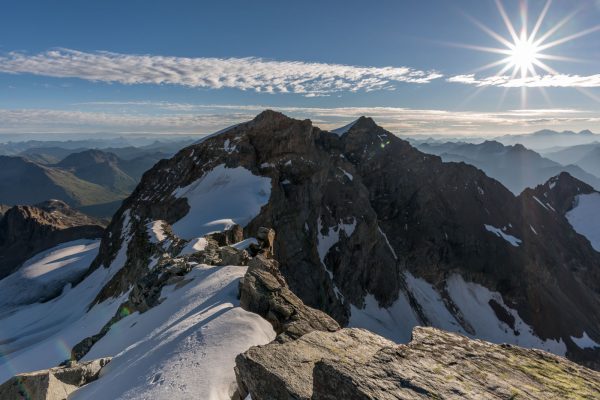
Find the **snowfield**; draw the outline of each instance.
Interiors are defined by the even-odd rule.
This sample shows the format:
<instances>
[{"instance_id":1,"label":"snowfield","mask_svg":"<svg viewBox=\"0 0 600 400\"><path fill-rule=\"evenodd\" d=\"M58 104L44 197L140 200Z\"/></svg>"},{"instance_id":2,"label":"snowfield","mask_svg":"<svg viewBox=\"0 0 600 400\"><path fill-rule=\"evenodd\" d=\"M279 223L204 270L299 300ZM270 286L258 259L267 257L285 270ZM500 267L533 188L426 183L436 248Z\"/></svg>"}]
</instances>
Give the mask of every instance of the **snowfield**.
<instances>
[{"instance_id":1,"label":"snowfield","mask_svg":"<svg viewBox=\"0 0 600 400\"><path fill-rule=\"evenodd\" d=\"M119 306L125 299L127 295L105 301L88 310L89 306L102 288L125 264L127 240L124 245L109 268L99 268L74 287L67 283L59 296L44 303L36 303L16 308L0 316L0 384L19 373L49 368L57 365L70 357L70 349L84 338L96 334L113 317Z\"/></svg>"},{"instance_id":2,"label":"snowfield","mask_svg":"<svg viewBox=\"0 0 600 400\"><path fill-rule=\"evenodd\" d=\"M600 193L590 193L592 194L578 195L576 198L576 206L565 215L576 232L584 236L588 239L595 250L600 252Z\"/></svg>"},{"instance_id":3,"label":"snowfield","mask_svg":"<svg viewBox=\"0 0 600 400\"><path fill-rule=\"evenodd\" d=\"M0 317L8 313L16 307L32 303L59 295L66 283L75 281L83 275L98 252L100 241L83 239L62 244L40 253L24 263L21 268L0 281Z\"/></svg>"},{"instance_id":4,"label":"snowfield","mask_svg":"<svg viewBox=\"0 0 600 400\"><path fill-rule=\"evenodd\" d=\"M200 237L211 232L222 231L236 224L244 226L259 214L261 207L267 203L270 197L271 189L271 178L253 175L250 171L242 167L228 168L223 164L216 167L188 186L176 190L173 195L178 198L186 198L190 207L188 214L173 225L173 230L176 235L185 239L190 239Z\"/></svg>"},{"instance_id":5,"label":"snowfield","mask_svg":"<svg viewBox=\"0 0 600 400\"><path fill-rule=\"evenodd\" d=\"M118 322L92 349L84 359L92 359L112 355L116 356L103 371L100 379L77 391L73 399L196 399L217 400L230 399L235 388L234 363L235 357L252 346L265 344L274 339L275 334L270 324L259 316L241 309L237 297L239 279L244 275L247 267L235 266L197 266L186 276L182 284L165 287L162 292L163 303L142 314L134 313Z\"/></svg>"},{"instance_id":6,"label":"snowfield","mask_svg":"<svg viewBox=\"0 0 600 400\"><path fill-rule=\"evenodd\" d=\"M446 290L449 297L470 329L465 329L449 309L439 293L431 284L406 272L405 279L408 291L417 303L426 321L422 320L409 303L409 295L401 290L398 300L388 309L380 308L373 295L366 295L365 305L362 309L352 306L349 326L367 329L398 343L406 343L410 341L412 328L419 325L428 325L495 343L508 343L528 348L537 348L561 355L566 354L566 346L563 341L543 340L536 336L529 325L522 320L516 311L504 304L501 295L473 282L467 282L459 275L455 274L449 277L446 283ZM494 300L514 318L514 328L497 318L496 314L490 305L490 300ZM591 344L585 337L580 339L586 346Z\"/></svg>"}]
</instances>

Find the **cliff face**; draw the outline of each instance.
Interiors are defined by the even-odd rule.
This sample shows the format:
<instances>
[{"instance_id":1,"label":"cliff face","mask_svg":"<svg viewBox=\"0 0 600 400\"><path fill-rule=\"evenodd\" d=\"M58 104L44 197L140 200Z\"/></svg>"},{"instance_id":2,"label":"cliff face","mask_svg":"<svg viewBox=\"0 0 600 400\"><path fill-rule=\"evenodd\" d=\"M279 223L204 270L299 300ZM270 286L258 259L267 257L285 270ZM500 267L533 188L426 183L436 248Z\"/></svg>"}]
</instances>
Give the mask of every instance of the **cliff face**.
<instances>
[{"instance_id":1,"label":"cliff face","mask_svg":"<svg viewBox=\"0 0 600 400\"><path fill-rule=\"evenodd\" d=\"M123 245L121 227L129 223L132 238L127 244L127 262L96 300L101 301L127 291L148 268L150 261L146 249L148 224L161 220L187 241L232 222L244 226L245 237L256 236L260 226L275 228L280 238L274 245L274 253L290 289L307 305L324 311L341 323L372 328L381 312L396 316L379 331L389 337L407 339L413 325L431 325L484 339L546 349L596 367L600 349L574 339L587 337L600 344L600 256L585 238L574 231L565 216L541 205L530 191L517 197L481 171L467 164L443 163L438 156L425 155L365 117L334 133L320 130L308 120L298 121L268 110L251 121L229 129L182 150L170 160L163 160L145 174L140 184L116 214L103 239L93 270L110 264Z\"/></svg>"},{"instance_id":2,"label":"cliff face","mask_svg":"<svg viewBox=\"0 0 600 400\"><path fill-rule=\"evenodd\" d=\"M58 200L51 200L34 206L15 206L7 210L0 221L0 279L12 273L25 261L40 252L62 243L79 239L89 239L101 237L104 229L104 224L100 221L85 215L71 208L63 202Z\"/></svg>"}]
</instances>

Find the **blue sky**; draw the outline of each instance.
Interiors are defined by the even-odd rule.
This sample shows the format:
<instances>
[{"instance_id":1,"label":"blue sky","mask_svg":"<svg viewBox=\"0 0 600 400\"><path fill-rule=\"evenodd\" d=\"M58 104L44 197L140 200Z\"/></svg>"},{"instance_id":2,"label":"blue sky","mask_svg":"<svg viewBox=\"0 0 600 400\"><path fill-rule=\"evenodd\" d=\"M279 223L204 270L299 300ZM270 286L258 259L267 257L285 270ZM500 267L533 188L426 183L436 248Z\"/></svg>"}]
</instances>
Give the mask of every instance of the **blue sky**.
<instances>
[{"instance_id":1,"label":"blue sky","mask_svg":"<svg viewBox=\"0 0 600 400\"><path fill-rule=\"evenodd\" d=\"M0 0L0 132L92 133L107 132L206 133L250 118L267 106L301 118L309 118L326 128L342 125L360 115L370 115L394 133L409 134L491 135L527 132L545 128L600 131L600 0L529 0L495 0L363 1L166 1L66 0L60 1ZM528 9L527 32L533 31L540 14L544 13L536 38L555 29L538 47L556 44L538 52L565 59L535 59L548 69L535 65L523 75L519 67L503 68L510 60L481 71L481 67L515 55L490 30L515 43L502 16L502 10L520 38L523 10ZM501 49L510 53L480 51L482 47Z\"/></svg>"}]
</instances>

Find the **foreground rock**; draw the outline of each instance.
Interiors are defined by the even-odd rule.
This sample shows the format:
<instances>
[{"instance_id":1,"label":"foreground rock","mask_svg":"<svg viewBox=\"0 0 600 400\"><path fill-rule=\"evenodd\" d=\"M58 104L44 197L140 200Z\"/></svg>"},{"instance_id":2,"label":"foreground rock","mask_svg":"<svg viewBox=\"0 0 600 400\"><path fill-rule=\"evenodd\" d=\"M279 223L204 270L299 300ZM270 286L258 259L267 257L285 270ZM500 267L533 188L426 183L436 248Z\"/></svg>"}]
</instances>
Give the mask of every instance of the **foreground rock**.
<instances>
[{"instance_id":1,"label":"foreground rock","mask_svg":"<svg viewBox=\"0 0 600 400\"><path fill-rule=\"evenodd\" d=\"M17 375L0 386L0 399L22 400L64 400L72 393L82 386L94 381L98 378L100 370L110 362L111 358L103 358L83 363L74 363L68 366L64 366Z\"/></svg>"},{"instance_id":2,"label":"foreground rock","mask_svg":"<svg viewBox=\"0 0 600 400\"><path fill-rule=\"evenodd\" d=\"M315 331L293 341L254 347L236 358L236 370L240 386L249 392L253 400L280 399L347 400L378 399L382 400L431 398L458 399L596 399L600 390L600 373L578 365L563 358L538 350L530 350L508 345L497 345L432 328L417 327L413 331L413 340L407 345L398 345L362 329L343 329L334 333Z\"/></svg>"},{"instance_id":3,"label":"foreground rock","mask_svg":"<svg viewBox=\"0 0 600 400\"><path fill-rule=\"evenodd\" d=\"M104 229L104 223L99 220L95 219L73 209L63 202L58 200L50 200L33 206L15 206L6 210L0 220L0 279L14 272L22 263L36 254L59 244L79 239L93 239L102 237Z\"/></svg>"}]
</instances>

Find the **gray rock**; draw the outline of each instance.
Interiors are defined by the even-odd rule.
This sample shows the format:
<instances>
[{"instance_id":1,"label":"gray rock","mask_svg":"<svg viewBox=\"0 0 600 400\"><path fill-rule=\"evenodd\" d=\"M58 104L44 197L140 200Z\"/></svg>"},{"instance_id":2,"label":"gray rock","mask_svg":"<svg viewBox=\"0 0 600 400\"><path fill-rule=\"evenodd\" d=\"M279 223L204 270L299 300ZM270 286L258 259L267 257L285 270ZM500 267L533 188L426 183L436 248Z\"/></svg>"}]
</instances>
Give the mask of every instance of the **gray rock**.
<instances>
[{"instance_id":1,"label":"gray rock","mask_svg":"<svg viewBox=\"0 0 600 400\"><path fill-rule=\"evenodd\" d=\"M343 329L334 333L316 331L305 335L295 341L254 347L236 358L237 377L255 400L277 399L350 400L387 400L441 398L448 399L595 399L600 392L600 373L546 352L507 345L497 345L432 328L417 327L413 331L413 340L407 345L397 345L367 331L359 329Z\"/></svg>"},{"instance_id":2,"label":"gray rock","mask_svg":"<svg viewBox=\"0 0 600 400\"><path fill-rule=\"evenodd\" d=\"M219 248L218 252L221 260L219 265L236 265L240 266L242 265L246 265L249 259L248 253L244 250L239 250L229 246L226 246Z\"/></svg>"},{"instance_id":3,"label":"gray rock","mask_svg":"<svg viewBox=\"0 0 600 400\"><path fill-rule=\"evenodd\" d=\"M72 393L82 386L87 384L97 379L102 368L112 360L108 357L82 363L71 363L67 366L58 367L27 373L17 375L12 378L0 386L0 399L13 400L65 400Z\"/></svg>"},{"instance_id":4,"label":"gray rock","mask_svg":"<svg viewBox=\"0 0 600 400\"><path fill-rule=\"evenodd\" d=\"M283 277L280 273L277 261L268 258L263 253L250 260L248 271L240 283L240 301L242 308L260 315L269 321L278 335L277 340L281 342L298 338L307 333L316 330L333 332L341 328L339 324L332 318L323 312L306 306L288 287Z\"/></svg>"}]
</instances>

